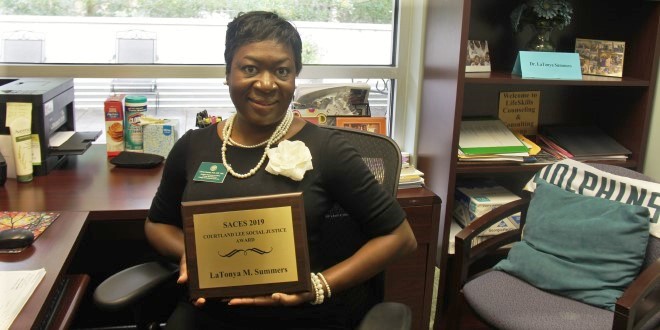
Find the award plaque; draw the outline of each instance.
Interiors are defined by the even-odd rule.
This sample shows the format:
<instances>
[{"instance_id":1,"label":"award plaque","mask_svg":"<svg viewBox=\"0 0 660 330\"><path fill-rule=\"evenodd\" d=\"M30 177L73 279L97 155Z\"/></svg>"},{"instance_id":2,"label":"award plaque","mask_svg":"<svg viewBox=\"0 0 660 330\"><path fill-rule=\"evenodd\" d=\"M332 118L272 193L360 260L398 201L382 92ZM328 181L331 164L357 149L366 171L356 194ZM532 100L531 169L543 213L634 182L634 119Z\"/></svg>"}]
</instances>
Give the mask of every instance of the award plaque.
<instances>
[{"instance_id":1,"label":"award plaque","mask_svg":"<svg viewBox=\"0 0 660 330\"><path fill-rule=\"evenodd\" d=\"M225 298L269 295L275 292L292 293L312 290L303 200L301 192L284 194L187 202L182 202L182 212L190 296L195 299L200 297L211 298Z\"/></svg>"}]
</instances>

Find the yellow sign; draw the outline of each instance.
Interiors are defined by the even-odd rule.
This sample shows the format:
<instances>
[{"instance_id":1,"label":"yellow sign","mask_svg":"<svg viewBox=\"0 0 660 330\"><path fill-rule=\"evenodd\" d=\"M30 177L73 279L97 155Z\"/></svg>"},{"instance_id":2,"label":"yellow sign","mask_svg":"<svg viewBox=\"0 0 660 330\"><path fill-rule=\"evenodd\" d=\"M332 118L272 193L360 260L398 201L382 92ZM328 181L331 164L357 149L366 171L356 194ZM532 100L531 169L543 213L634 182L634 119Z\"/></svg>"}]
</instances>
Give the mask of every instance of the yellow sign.
<instances>
[{"instance_id":1,"label":"yellow sign","mask_svg":"<svg viewBox=\"0 0 660 330\"><path fill-rule=\"evenodd\" d=\"M499 117L511 131L526 135L536 135L538 130L538 120L540 105L540 91L522 91L520 92L501 92L499 99Z\"/></svg>"},{"instance_id":2,"label":"yellow sign","mask_svg":"<svg viewBox=\"0 0 660 330\"><path fill-rule=\"evenodd\" d=\"M298 281L292 213L290 206L279 207L222 212L198 214L193 215L199 284L200 289Z\"/></svg>"}]
</instances>

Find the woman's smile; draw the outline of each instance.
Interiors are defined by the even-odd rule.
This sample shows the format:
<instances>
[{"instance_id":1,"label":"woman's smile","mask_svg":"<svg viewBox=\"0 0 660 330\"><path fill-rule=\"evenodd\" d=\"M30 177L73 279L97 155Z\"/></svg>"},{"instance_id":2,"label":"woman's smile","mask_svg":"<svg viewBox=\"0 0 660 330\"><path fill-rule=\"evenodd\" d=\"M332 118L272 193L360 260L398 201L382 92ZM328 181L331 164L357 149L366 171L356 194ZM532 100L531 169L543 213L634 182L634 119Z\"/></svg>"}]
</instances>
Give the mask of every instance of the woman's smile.
<instances>
[{"instance_id":1,"label":"woman's smile","mask_svg":"<svg viewBox=\"0 0 660 330\"><path fill-rule=\"evenodd\" d=\"M261 99L249 98L249 101L258 105L263 106L270 106L275 104L278 102L275 100L267 100Z\"/></svg>"}]
</instances>

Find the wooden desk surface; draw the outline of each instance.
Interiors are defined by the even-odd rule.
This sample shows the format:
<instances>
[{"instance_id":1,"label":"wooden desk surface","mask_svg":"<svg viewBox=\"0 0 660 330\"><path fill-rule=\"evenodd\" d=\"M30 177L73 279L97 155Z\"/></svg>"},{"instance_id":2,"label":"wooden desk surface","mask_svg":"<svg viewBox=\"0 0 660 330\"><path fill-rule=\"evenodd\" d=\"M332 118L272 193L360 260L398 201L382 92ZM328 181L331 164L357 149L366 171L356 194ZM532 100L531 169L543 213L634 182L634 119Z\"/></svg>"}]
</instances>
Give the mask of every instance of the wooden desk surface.
<instances>
[{"instance_id":1,"label":"wooden desk surface","mask_svg":"<svg viewBox=\"0 0 660 330\"><path fill-rule=\"evenodd\" d=\"M91 219L129 219L146 218L147 211L159 184L163 165L150 169L136 169L118 168L107 161L105 145L93 145L82 155L69 157L67 163L61 168L56 169L44 176L35 176L32 182L26 183L19 183L14 179L8 179L4 185L4 189L0 189L0 209L14 211L52 211L56 210L79 211L88 211Z\"/></svg>"},{"instance_id":2,"label":"wooden desk surface","mask_svg":"<svg viewBox=\"0 0 660 330\"><path fill-rule=\"evenodd\" d=\"M88 212L60 212L59 218L55 220L31 246L20 253L14 254L0 254L0 270L33 270L45 267L46 274L33 294L12 324L11 329L29 329L37 326L36 322L42 319L47 311L44 307L57 293L54 289L62 281L85 226Z\"/></svg>"},{"instance_id":3,"label":"wooden desk surface","mask_svg":"<svg viewBox=\"0 0 660 330\"><path fill-rule=\"evenodd\" d=\"M19 183L14 179L8 179L0 192L0 209L12 211L53 211L60 210L89 212L89 220L106 220L141 219L145 218L159 184L163 168L162 164L152 169L136 169L118 168L107 161L105 145L97 144L92 146L82 155L69 157L67 162L63 167L54 170L46 176L35 176L31 183ZM423 188L401 189L398 193L399 200L403 207L412 206L419 202L429 203L428 201L437 197L431 192Z\"/></svg>"}]
</instances>

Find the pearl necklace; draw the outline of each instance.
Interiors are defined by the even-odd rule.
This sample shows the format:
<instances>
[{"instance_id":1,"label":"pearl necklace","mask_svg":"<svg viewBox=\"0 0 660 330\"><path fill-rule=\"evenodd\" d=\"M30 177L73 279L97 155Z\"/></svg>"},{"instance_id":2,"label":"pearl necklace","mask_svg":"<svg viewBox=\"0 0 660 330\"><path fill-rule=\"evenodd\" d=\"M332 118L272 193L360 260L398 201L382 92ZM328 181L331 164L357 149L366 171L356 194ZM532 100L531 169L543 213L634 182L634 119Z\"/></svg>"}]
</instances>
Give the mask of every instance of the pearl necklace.
<instances>
[{"instance_id":1,"label":"pearl necklace","mask_svg":"<svg viewBox=\"0 0 660 330\"><path fill-rule=\"evenodd\" d=\"M248 149L260 147L266 145L268 141L268 139L261 142L257 144L251 145L244 145L239 143L235 141L230 137L228 137L228 141L229 145L231 145L239 147Z\"/></svg>"},{"instance_id":2,"label":"pearl necklace","mask_svg":"<svg viewBox=\"0 0 660 330\"><path fill-rule=\"evenodd\" d=\"M247 178L255 174L262 165L266 158L271 145L278 141L288 132L294 117L292 111L288 111L269 139L256 145L251 146L247 146L237 143L230 139L231 134L235 117L235 113L227 122L223 128L222 134L223 142L221 151L222 161L223 165L227 168L228 173L237 178L242 179ZM249 173L242 174L235 172L232 167L228 164L226 155L227 145L230 141L236 146L244 148L255 148L266 144L263 155L257 165L248 172Z\"/></svg>"}]
</instances>

